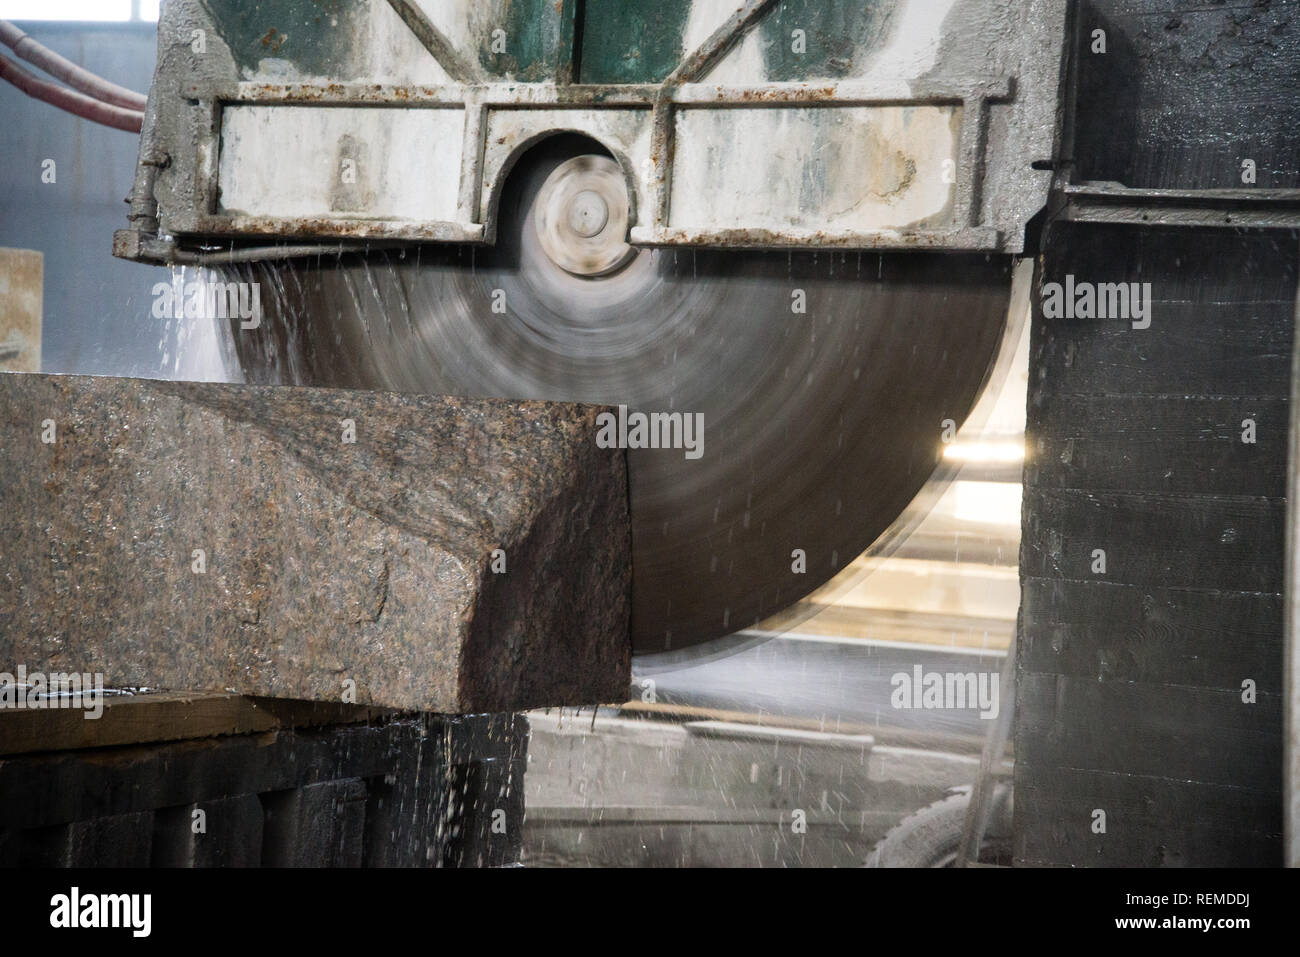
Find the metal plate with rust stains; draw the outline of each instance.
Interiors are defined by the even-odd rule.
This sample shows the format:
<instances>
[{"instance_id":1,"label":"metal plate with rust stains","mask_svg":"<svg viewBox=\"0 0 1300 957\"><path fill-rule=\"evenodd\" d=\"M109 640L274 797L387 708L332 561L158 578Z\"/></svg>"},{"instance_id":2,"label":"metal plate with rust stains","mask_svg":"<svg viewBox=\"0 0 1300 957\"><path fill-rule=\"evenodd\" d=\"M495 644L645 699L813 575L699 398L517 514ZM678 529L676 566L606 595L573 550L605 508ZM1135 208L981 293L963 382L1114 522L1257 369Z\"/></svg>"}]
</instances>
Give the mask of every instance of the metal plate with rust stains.
<instances>
[{"instance_id":1,"label":"metal plate with rust stains","mask_svg":"<svg viewBox=\"0 0 1300 957\"><path fill-rule=\"evenodd\" d=\"M43 253L31 250L0 248L0 372L39 372L41 365L43 294Z\"/></svg>"}]
</instances>

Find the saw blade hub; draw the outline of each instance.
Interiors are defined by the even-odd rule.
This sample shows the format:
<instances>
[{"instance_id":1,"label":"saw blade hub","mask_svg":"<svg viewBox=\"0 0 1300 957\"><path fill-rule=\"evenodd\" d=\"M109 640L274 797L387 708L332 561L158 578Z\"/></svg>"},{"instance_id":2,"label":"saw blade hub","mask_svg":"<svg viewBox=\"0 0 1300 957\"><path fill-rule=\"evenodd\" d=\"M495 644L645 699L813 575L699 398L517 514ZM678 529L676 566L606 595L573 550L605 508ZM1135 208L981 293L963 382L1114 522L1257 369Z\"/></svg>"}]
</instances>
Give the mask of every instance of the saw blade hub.
<instances>
[{"instance_id":1,"label":"saw blade hub","mask_svg":"<svg viewBox=\"0 0 1300 957\"><path fill-rule=\"evenodd\" d=\"M540 244L550 260L565 271L578 276L594 277L606 275L619 269L633 256L634 250L626 241L628 225L628 193L619 165L609 157L591 154L573 157L556 167L546 179L537 198L536 230Z\"/></svg>"}]
</instances>

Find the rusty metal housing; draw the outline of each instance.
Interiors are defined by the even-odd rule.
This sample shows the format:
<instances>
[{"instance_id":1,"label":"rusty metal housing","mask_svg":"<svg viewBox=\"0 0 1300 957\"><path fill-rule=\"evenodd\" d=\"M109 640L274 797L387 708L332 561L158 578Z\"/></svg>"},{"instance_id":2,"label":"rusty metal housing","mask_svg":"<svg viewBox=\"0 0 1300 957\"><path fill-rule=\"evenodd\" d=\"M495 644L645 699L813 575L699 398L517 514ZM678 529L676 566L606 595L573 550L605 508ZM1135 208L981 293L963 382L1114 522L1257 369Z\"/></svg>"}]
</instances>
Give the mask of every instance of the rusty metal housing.
<instances>
[{"instance_id":1,"label":"rusty metal housing","mask_svg":"<svg viewBox=\"0 0 1300 957\"><path fill-rule=\"evenodd\" d=\"M115 237L115 253L128 259L180 262L189 250L231 239L494 243L497 206L513 164L538 141L559 132L578 132L598 142L618 162L628 183L630 242L637 245L1023 251L1025 226L1045 202L1051 176L1065 19L1064 0L899 0L870 4L800 0L676 0L672 2L396 0L344 4L286 0L249 5L226 0L171 0L160 21L158 65L146 112L130 227Z\"/></svg>"}]
</instances>

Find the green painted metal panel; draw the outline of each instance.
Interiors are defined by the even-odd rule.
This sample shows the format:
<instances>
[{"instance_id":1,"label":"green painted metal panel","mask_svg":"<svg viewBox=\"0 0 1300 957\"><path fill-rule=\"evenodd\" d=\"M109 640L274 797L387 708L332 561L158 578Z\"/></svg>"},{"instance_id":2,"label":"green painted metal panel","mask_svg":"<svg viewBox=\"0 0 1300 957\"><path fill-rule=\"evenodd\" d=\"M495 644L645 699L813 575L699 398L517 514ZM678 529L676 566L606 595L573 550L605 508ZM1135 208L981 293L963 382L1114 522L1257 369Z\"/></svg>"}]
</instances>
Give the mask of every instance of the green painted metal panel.
<instances>
[{"instance_id":1,"label":"green painted metal panel","mask_svg":"<svg viewBox=\"0 0 1300 957\"><path fill-rule=\"evenodd\" d=\"M775 81L796 81L812 79L833 79L862 74L860 58L883 41L896 4L879 0L781 0L758 22L757 29L768 79Z\"/></svg>"},{"instance_id":2,"label":"green painted metal panel","mask_svg":"<svg viewBox=\"0 0 1300 957\"><path fill-rule=\"evenodd\" d=\"M346 75L347 65L352 62L357 33L368 14L367 4L346 0L203 0L203 4L241 70L255 71L260 61L267 58L286 60L305 74L355 79Z\"/></svg>"},{"instance_id":3,"label":"green painted metal panel","mask_svg":"<svg viewBox=\"0 0 1300 957\"><path fill-rule=\"evenodd\" d=\"M692 4L690 0L586 0L581 39L580 81L584 83L642 83L663 81L679 63L683 54L683 39Z\"/></svg>"},{"instance_id":4,"label":"green painted metal panel","mask_svg":"<svg viewBox=\"0 0 1300 957\"><path fill-rule=\"evenodd\" d=\"M500 78L509 76L525 82L557 81L570 83L575 16L578 0L503 0L498 26L491 26L479 45L479 61L485 75Z\"/></svg>"},{"instance_id":5,"label":"green painted metal panel","mask_svg":"<svg viewBox=\"0 0 1300 957\"><path fill-rule=\"evenodd\" d=\"M694 0L496 0L497 16L484 26L473 53L486 76L532 82L643 83L664 81L687 52L684 39ZM241 70L255 71L265 58L285 60L302 73L348 80L365 78L352 75L358 38L381 0L202 0ZM777 81L844 77L861 71L855 60L881 41L895 4L878 0L778 0L756 26L767 76L752 79ZM579 48L575 76L575 41Z\"/></svg>"},{"instance_id":6,"label":"green painted metal panel","mask_svg":"<svg viewBox=\"0 0 1300 957\"><path fill-rule=\"evenodd\" d=\"M839 78L861 74L861 57L883 39L896 4L879 0L779 0L760 19L756 27L766 75L752 80L785 81ZM693 0L586 0L581 37L581 81L587 83L662 82L686 54L684 38Z\"/></svg>"}]
</instances>

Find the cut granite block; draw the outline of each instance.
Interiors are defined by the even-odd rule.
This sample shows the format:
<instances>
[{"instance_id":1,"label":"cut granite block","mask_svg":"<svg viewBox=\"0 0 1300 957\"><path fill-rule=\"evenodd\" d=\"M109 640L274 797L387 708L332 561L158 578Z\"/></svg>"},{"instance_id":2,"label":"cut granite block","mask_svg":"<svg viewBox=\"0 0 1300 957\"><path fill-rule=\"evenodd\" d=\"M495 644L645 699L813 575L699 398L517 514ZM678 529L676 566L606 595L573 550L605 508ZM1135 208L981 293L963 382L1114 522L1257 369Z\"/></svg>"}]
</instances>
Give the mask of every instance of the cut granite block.
<instances>
[{"instance_id":1,"label":"cut granite block","mask_svg":"<svg viewBox=\"0 0 1300 957\"><path fill-rule=\"evenodd\" d=\"M452 713L485 712L622 700L629 685L630 536L625 458L595 444L597 406L283 387L182 383L116 378L8 374L0 383L0 671L103 673L106 685L208 690Z\"/></svg>"}]
</instances>

